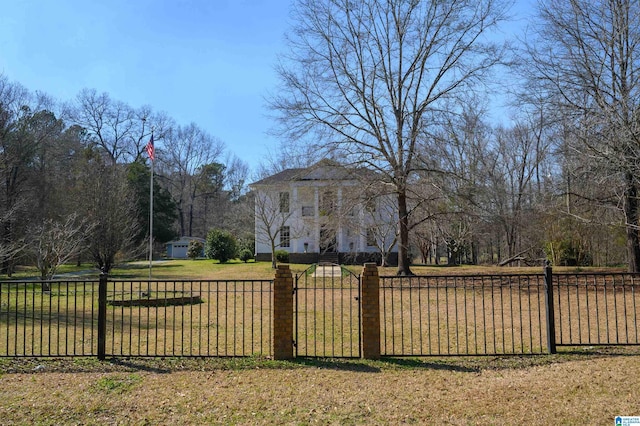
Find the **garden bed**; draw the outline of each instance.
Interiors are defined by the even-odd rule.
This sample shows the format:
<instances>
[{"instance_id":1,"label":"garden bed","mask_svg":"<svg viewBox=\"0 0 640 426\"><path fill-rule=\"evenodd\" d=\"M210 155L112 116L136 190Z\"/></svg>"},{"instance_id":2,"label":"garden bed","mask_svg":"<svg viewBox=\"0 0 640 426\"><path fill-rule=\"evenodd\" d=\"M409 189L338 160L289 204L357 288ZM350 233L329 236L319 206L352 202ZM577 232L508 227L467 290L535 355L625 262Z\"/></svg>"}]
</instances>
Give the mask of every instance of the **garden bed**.
<instances>
[{"instance_id":1,"label":"garden bed","mask_svg":"<svg viewBox=\"0 0 640 426\"><path fill-rule=\"evenodd\" d=\"M122 306L126 307L133 306L154 307L165 306L172 306L191 305L203 303L203 301L200 295L186 292L162 291L156 291L149 293L145 292L125 294L122 298L109 300L108 299L107 304L113 306Z\"/></svg>"}]
</instances>

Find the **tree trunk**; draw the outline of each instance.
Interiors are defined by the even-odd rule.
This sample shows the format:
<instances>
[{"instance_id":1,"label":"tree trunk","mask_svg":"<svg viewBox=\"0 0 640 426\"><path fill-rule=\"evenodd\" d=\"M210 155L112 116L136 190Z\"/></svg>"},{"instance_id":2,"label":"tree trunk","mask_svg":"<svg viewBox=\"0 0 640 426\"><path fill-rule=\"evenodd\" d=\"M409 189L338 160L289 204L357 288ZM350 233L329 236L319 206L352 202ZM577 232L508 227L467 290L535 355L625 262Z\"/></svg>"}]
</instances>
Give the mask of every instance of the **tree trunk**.
<instances>
[{"instance_id":1,"label":"tree trunk","mask_svg":"<svg viewBox=\"0 0 640 426\"><path fill-rule=\"evenodd\" d=\"M627 174L626 178L627 182L627 187L625 197L625 214L626 222L627 244L628 267L628 271L632 273L640 272L640 237L638 229L640 210L640 203L638 199L638 189L631 174Z\"/></svg>"},{"instance_id":2,"label":"tree trunk","mask_svg":"<svg viewBox=\"0 0 640 426\"><path fill-rule=\"evenodd\" d=\"M473 240L471 243L471 263L474 265L478 265L479 257L479 253L480 245L478 241Z\"/></svg>"},{"instance_id":3,"label":"tree trunk","mask_svg":"<svg viewBox=\"0 0 640 426\"><path fill-rule=\"evenodd\" d=\"M2 233L1 240L4 245L9 247L12 242L10 237L11 233L11 223L8 219L4 225L2 229ZM5 274L9 277L11 277L11 267L12 259L8 256L3 256L0 260L0 274Z\"/></svg>"},{"instance_id":4,"label":"tree trunk","mask_svg":"<svg viewBox=\"0 0 640 426\"><path fill-rule=\"evenodd\" d=\"M274 239L271 239L271 265L274 270L277 268L275 250L275 243Z\"/></svg>"},{"instance_id":5,"label":"tree trunk","mask_svg":"<svg viewBox=\"0 0 640 426\"><path fill-rule=\"evenodd\" d=\"M186 236L185 229L185 214L183 209L179 203L178 205L178 213L180 228L180 236L178 237Z\"/></svg>"},{"instance_id":6,"label":"tree trunk","mask_svg":"<svg viewBox=\"0 0 640 426\"><path fill-rule=\"evenodd\" d=\"M399 225L398 268L397 275L413 275L413 274L410 268L409 249L409 226L406 193L406 189L400 188L398 194L398 203Z\"/></svg>"},{"instance_id":7,"label":"tree trunk","mask_svg":"<svg viewBox=\"0 0 640 426\"><path fill-rule=\"evenodd\" d=\"M188 236L194 236L193 231L194 209L193 204L192 202L189 208L188 221L189 221L188 226Z\"/></svg>"}]
</instances>

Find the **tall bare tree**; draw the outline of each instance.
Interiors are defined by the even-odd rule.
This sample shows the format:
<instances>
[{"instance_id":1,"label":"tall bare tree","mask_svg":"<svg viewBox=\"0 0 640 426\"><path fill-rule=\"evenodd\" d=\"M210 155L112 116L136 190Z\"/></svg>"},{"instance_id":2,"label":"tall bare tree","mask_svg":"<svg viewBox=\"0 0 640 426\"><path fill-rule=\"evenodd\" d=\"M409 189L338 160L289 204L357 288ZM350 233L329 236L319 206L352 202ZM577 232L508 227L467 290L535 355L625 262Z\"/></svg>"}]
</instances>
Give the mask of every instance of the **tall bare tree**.
<instances>
[{"instance_id":1,"label":"tall bare tree","mask_svg":"<svg viewBox=\"0 0 640 426\"><path fill-rule=\"evenodd\" d=\"M539 253L542 246L535 222L539 198L539 170L543 168L545 156L548 149L549 140L541 140L539 132L525 123L516 123L513 128L497 128L495 141L483 160L483 173L486 177L487 201L486 210L497 225L506 247L506 258L518 257L522 252L537 249Z\"/></svg>"},{"instance_id":2,"label":"tall bare tree","mask_svg":"<svg viewBox=\"0 0 640 426\"><path fill-rule=\"evenodd\" d=\"M442 115L440 130L433 136L432 152L437 152L442 173L438 175L428 174L420 174L420 184L416 186L416 193L423 202L414 216L416 221L426 218L433 223L416 230L416 237L423 236L429 241L442 241L447 243L449 254L469 253L471 263L478 263L478 240L487 220L486 213L486 176L483 170L483 162L486 158L492 134L490 126L486 122L487 108L479 97L473 94L454 100ZM459 256L449 256L450 261L464 260ZM421 247L425 247L425 242L420 242Z\"/></svg>"},{"instance_id":3,"label":"tall bare tree","mask_svg":"<svg viewBox=\"0 0 640 426\"><path fill-rule=\"evenodd\" d=\"M86 220L91 229L87 236L87 244L90 255L98 268L108 273L115 264L117 255L126 256L134 256L144 252L145 247L135 246L135 241L139 231L139 224L134 193L126 178L126 170L124 166L110 164L110 160L96 150L86 149L85 154L85 159L78 171L79 178L74 189L76 210Z\"/></svg>"},{"instance_id":4,"label":"tall bare tree","mask_svg":"<svg viewBox=\"0 0 640 426\"><path fill-rule=\"evenodd\" d=\"M19 252L18 248L22 246L24 239L24 232L33 194L30 180L31 168L37 149L36 142L28 130L29 125L32 115L32 96L24 87L17 83L10 82L6 77L0 74L0 246L2 253L0 257L0 272L11 274L16 256Z\"/></svg>"},{"instance_id":5,"label":"tall bare tree","mask_svg":"<svg viewBox=\"0 0 640 426\"><path fill-rule=\"evenodd\" d=\"M115 101L106 93L99 93L94 89L83 89L77 96L74 104L69 110L72 120L86 130L88 139L102 150L112 164L122 161L128 150L127 144L131 142L132 135L137 124L134 110L128 105L122 102Z\"/></svg>"},{"instance_id":6,"label":"tall bare tree","mask_svg":"<svg viewBox=\"0 0 640 426\"><path fill-rule=\"evenodd\" d=\"M624 218L626 233L629 271L640 272L640 200L639 196L640 186L640 115L640 80L638 73L640 66L640 3L633 0L545 0L540 3L538 32L529 49L536 78L548 92L548 98L556 101L556 111L562 114L568 125L570 150L580 154L582 168L590 168L592 178L598 179L598 185L613 188L612 192L620 195L619 201Z\"/></svg>"},{"instance_id":7,"label":"tall bare tree","mask_svg":"<svg viewBox=\"0 0 640 426\"><path fill-rule=\"evenodd\" d=\"M159 173L167 181L169 189L178 206L179 222L181 235L194 236L195 229L194 224L196 200L200 195L203 185L203 181L208 178L208 173L202 173L203 167L216 163L224 149L224 144L204 131L193 122L187 126L180 126L176 127L166 134L163 154L158 160L160 167ZM206 235L207 229L201 229L202 236Z\"/></svg>"},{"instance_id":8,"label":"tall bare tree","mask_svg":"<svg viewBox=\"0 0 640 426\"><path fill-rule=\"evenodd\" d=\"M423 130L431 124L431 116L447 98L469 89L486 75L487 71L500 62L503 51L485 35L503 19L508 8L499 0L452 0L448 1L388 0L297 0L294 7L295 25L288 40L290 53L282 59L278 69L282 88L270 102L277 112L284 136L294 139L315 135L320 146L353 163L366 164L394 185L397 202L399 233L399 255L398 274L410 274L409 243L410 212L407 193L411 177L425 163L420 159Z\"/></svg>"},{"instance_id":9,"label":"tall bare tree","mask_svg":"<svg viewBox=\"0 0 640 426\"><path fill-rule=\"evenodd\" d=\"M144 106L137 109L121 101L114 100L106 93L99 93L94 89L83 89L76 97L74 102L67 106L67 114L74 123L85 129L85 136L89 142L100 148L101 152L109 159L112 164L139 161L146 158L145 149L153 129L155 142L165 139L165 135L174 125L172 120L163 113L156 113L148 106Z\"/></svg>"}]
</instances>

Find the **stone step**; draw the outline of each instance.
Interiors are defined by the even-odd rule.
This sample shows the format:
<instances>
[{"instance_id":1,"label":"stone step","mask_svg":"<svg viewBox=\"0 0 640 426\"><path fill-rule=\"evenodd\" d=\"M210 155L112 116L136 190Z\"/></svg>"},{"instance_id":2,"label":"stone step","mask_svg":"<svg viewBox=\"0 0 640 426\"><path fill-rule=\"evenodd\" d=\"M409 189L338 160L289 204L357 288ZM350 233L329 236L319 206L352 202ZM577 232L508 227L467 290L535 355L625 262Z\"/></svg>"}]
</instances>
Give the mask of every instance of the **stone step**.
<instances>
[{"instance_id":1,"label":"stone step","mask_svg":"<svg viewBox=\"0 0 640 426\"><path fill-rule=\"evenodd\" d=\"M331 252L329 253L323 253L319 255L319 263L329 263L338 264L339 262L339 254L335 252Z\"/></svg>"}]
</instances>

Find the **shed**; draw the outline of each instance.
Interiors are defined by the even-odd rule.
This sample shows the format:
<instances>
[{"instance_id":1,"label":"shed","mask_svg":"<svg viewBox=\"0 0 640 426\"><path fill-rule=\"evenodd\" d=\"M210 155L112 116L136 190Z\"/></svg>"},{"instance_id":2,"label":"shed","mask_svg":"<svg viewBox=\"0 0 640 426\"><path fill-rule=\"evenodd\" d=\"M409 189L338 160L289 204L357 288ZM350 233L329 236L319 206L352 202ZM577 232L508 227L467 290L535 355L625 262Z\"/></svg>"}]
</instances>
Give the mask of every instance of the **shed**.
<instances>
[{"instance_id":1,"label":"shed","mask_svg":"<svg viewBox=\"0 0 640 426\"><path fill-rule=\"evenodd\" d=\"M167 257L177 259L184 259L188 258L188 249L190 241L197 241L202 243L204 247L205 239L196 237L183 236L180 239L168 242L166 245L167 251ZM200 255L200 257L204 257L204 249Z\"/></svg>"}]
</instances>

